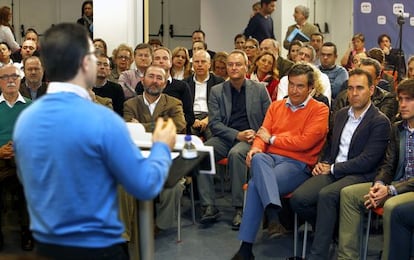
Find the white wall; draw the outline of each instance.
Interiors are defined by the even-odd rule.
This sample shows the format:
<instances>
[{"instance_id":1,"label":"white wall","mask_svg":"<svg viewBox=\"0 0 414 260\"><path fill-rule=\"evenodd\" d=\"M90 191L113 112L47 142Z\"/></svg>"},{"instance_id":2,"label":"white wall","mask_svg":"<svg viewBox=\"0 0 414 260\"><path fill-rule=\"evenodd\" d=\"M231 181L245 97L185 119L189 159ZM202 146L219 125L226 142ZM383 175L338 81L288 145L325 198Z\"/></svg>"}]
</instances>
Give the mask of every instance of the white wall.
<instances>
[{"instance_id":1,"label":"white wall","mask_svg":"<svg viewBox=\"0 0 414 260\"><path fill-rule=\"evenodd\" d=\"M108 46L108 55L112 55L112 50L122 43L125 43L134 48L136 44L144 41L144 0L132 0L116 1L116 5L113 0L100 0L98 1L94 1L94 38L101 38L105 40Z\"/></svg>"}]
</instances>

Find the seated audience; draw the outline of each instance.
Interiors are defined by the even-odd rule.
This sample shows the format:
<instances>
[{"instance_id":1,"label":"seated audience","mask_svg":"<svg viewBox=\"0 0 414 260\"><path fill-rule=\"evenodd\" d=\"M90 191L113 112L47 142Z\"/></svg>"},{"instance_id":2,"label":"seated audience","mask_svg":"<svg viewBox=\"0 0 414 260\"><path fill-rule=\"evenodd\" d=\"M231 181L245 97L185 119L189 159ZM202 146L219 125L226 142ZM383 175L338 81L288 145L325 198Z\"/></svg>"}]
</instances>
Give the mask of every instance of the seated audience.
<instances>
[{"instance_id":1,"label":"seated audience","mask_svg":"<svg viewBox=\"0 0 414 260\"><path fill-rule=\"evenodd\" d=\"M158 48L163 46L162 42L158 39L153 38L154 39L150 39L148 42L149 46L150 44L153 50L154 50Z\"/></svg>"},{"instance_id":2,"label":"seated audience","mask_svg":"<svg viewBox=\"0 0 414 260\"><path fill-rule=\"evenodd\" d=\"M170 74L170 70L172 66L172 55L171 51L167 48L163 47L159 47L158 49L154 50L153 57L153 61L152 65L156 65L164 68L167 72L167 81L166 86L162 92L178 99L182 102L184 114L187 125L187 129L186 133L189 134L191 133L191 127L194 123L195 120L191 98L190 90L188 85L186 82L178 80L172 78ZM136 87L136 93L141 96L144 90L141 82L139 82Z\"/></svg>"},{"instance_id":3,"label":"seated audience","mask_svg":"<svg viewBox=\"0 0 414 260\"><path fill-rule=\"evenodd\" d=\"M252 177L248 183L246 204L238 238L242 241L241 247L233 259L253 259L252 247L261 223L263 213L265 209L269 219L268 231L270 236L272 232L277 232L276 227L280 225L278 214L282 207L281 197L293 191L310 176L310 169L316 164L319 153L324 145L328 129L329 108L309 96L313 87L315 72L311 66L304 64L295 64L288 74L290 84L288 98L281 101L274 102L270 105L262 126L259 130L245 161L250 168Z\"/></svg>"},{"instance_id":4,"label":"seated audience","mask_svg":"<svg viewBox=\"0 0 414 260\"><path fill-rule=\"evenodd\" d=\"M211 69L214 74L215 75L224 79L225 80L229 79L228 78L227 70L226 66L226 62L228 54L227 52L217 52L214 57L212 61L212 64Z\"/></svg>"},{"instance_id":5,"label":"seated audience","mask_svg":"<svg viewBox=\"0 0 414 260\"><path fill-rule=\"evenodd\" d=\"M232 206L235 207L235 212L232 222L232 228L238 230L240 226L242 216L243 198L243 193L242 186L247 180L247 168L245 160L256 133L262 124L266 111L270 104L270 98L264 86L246 78L248 60L246 55L243 51L237 50L233 50L229 55L226 62L229 80L215 86L211 89L208 103L209 119L209 126L213 136L204 144L214 146L214 151L215 161L217 162L224 158L228 157L228 170L231 177L232 175ZM202 208L200 223L205 224L216 221L219 216L219 211L215 206L214 176L206 174L198 174L197 178L199 191L200 201Z\"/></svg>"},{"instance_id":6,"label":"seated audience","mask_svg":"<svg viewBox=\"0 0 414 260\"><path fill-rule=\"evenodd\" d=\"M397 88L400 113L402 120L394 124L391 131L390 141L387 147L384 159L376 172L377 174L373 182L358 184L346 187L341 191L340 208L338 259L361 259L359 247L361 238L362 218L364 211L380 207L384 208L383 220L384 244L382 259L410 259L411 251L413 227L413 212L404 211L409 208L413 209L414 196L413 192L414 174L411 166L414 162L410 156L413 132L411 130L414 125L414 79L408 79L401 82Z\"/></svg>"},{"instance_id":7,"label":"seated audience","mask_svg":"<svg viewBox=\"0 0 414 260\"><path fill-rule=\"evenodd\" d=\"M264 51L257 55L254 62L251 67L247 78L262 84L265 86L272 100L272 101L276 100L279 81L279 72L277 68L277 64L276 57L270 51Z\"/></svg>"},{"instance_id":8,"label":"seated audience","mask_svg":"<svg viewBox=\"0 0 414 260\"><path fill-rule=\"evenodd\" d=\"M190 58L188 52L188 51L185 47L181 47L179 46L175 48L174 48L172 52L172 65L170 73L173 79L182 80L190 76L191 74L191 69Z\"/></svg>"},{"instance_id":9,"label":"seated audience","mask_svg":"<svg viewBox=\"0 0 414 260\"><path fill-rule=\"evenodd\" d=\"M310 44L315 50L316 55L315 56L314 62L313 62L315 66L319 66L321 63L320 58L320 54L321 48L324 42L324 36L320 32L316 32L316 33L311 34L310 40Z\"/></svg>"},{"instance_id":10,"label":"seated audience","mask_svg":"<svg viewBox=\"0 0 414 260\"><path fill-rule=\"evenodd\" d=\"M97 54L97 69L95 85L94 84L93 90L98 96L111 98L114 111L122 117L123 115L123 104L125 99L124 97L124 93L121 86L118 84L107 79L110 73L111 73L110 68L109 61L108 57L101 53Z\"/></svg>"},{"instance_id":11,"label":"seated audience","mask_svg":"<svg viewBox=\"0 0 414 260\"><path fill-rule=\"evenodd\" d=\"M287 59L294 62L296 58L298 51L303 45L303 43L302 42L298 40L293 40L289 45L287 57Z\"/></svg>"},{"instance_id":12,"label":"seated audience","mask_svg":"<svg viewBox=\"0 0 414 260\"><path fill-rule=\"evenodd\" d=\"M210 50L207 49L206 37L205 32L201 30L194 30L192 34L192 44L197 41L201 41L205 43L206 43L206 47L205 50L209 53L210 57L214 57L215 53L214 51ZM193 54L193 49L190 49L188 50L190 58L192 58Z\"/></svg>"},{"instance_id":13,"label":"seated audience","mask_svg":"<svg viewBox=\"0 0 414 260\"><path fill-rule=\"evenodd\" d=\"M134 55L135 69L132 69L122 72L119 77L118 82L122 87L124 92L125 99L128 99L136 95L135 91L135 87L141 80L144 74L146 69L151 65L152 61L153 52L152 48L149 44L141 43L136 46L134 50Z\"/></svg>"},{"instance_id":14,"label":"seated audience","mask_svg":"<svg viewBox=\"0 0 414 260\"><path fill-rule=\"evenodd\" d=\"M393 76L389 74L384 72L385 60L385 56L383 51L379 48L373 48L367 51L367 55L368 57L376 60L380 63L381 67L380 78L384 80L390 84L380 85L380 87L390 92L396 93L395 92L394 84L395 84Z\"/></svg>"},{"instance_id":15,"label":"seated audience","mask_svg":"<svg viewBox=\"0 0 414 260\"><path fill-rule=\"evenodd\" d=\"M245 44L246 40L246 36L243 34L237 34L234 38L234 49L238 49L243 50L243 48Z\"/></svg>"},{"instance_id":16,"label":"seated audience","mask_svg":"<svg viewBox=\"0 0 414 260\"><path fill-rule=\"evenodd\" d=\"M209 120L208 115L208 102L211 88L216 85L224 81L223 79L215 75L209 71L211 66L211 59L208 53L204 50L201 50L194 53L193 58L192 67L193 65L194 74L184 80L189 84L192 99L195 118L194 124L193 124L191 129L192 133L198 136L202 136L204 140L208 140L212 135L208 125Z\"/></svg>"},{"instance_id":17,"label":"seated audience","mask_svg":"<svg viewBox=\"0 0 414 260\"><path fill-rule=\"evenodd\" d=\"M392 48L392 43L391 38L389 35L385 34L381 34L378 38L377 44L378 43L380 49L384 52L385 56L385 64L384 69L392 72L397 71L399 75L405 75L406 71L406 66L404 60L404 52L400 53L399 49L396 49ZM397 65L400 63L400 66Z\"/></svg>"},{"instance_id":18,"label":"seated audience","mask_svg":"<svg viewBox=\"0 0 414 260\"><path fill-rule=\"evenodd\" d=\"M246 41L244 48L244 52L245 52L248 58L248 69L249 69L255 58L259 53L260 51L259 47L259 43L256 39L252 38L248 38Z\"/></svg>"},{"instance_id":19,"label":"seated audience","mask_svg":"<svg viewBox=\"0 0 414 260\"><path fill-rule=\"evenodd\" d=\"M113 50L112 55L113 66L110 74L108 77L109 80L117 83L121 73L130 69L130 67L133 61L133 49L125 44L120 44L117 48Z\"/></svg>"},{"instance_id":20,"label":"seated audience","mask_svg":"<svg viewBox=\"0 0 414 260\"><path fill-rule=\"evenodd\" d=\"M273 39L264 39L260 44L260 52L267 51L269 51L273 53L276 58L277 62L277 67L279 74L279 78L286 76L289 70L293 65L294 63L280 56L280 46L279 42Z\"/></svg>"},{"instance_id":21,"label":"seated audience","mask_svg":"<svg viewBox=\"0 0 414 260\"><path fill-rule=\"evenodd\" d=\"M348 48L345 53L341 59L341 64L344 68L348 70L348 71L354 68L353 64L354 62L354 56L360 53L364 53L366 51L365 48L365 36L361 33L356 33L352 38L352 40Z\"/></svg>"},{"instance_id":22,"label":"seated audience","mask_svg":"<svg viewBox=\"0 0 414 260\"><path fill-rule=\"evenodd\" d=\"M312 172L312 176L295 190L290 200L290 204L299 217L309 222L315 230L314 237L308 259L329 259L329 251L338 217L340 191L346 186L372 180L376 170L382 158L389 139L390 127L390 121L372 103L370 98L374 91L374 87L371 75L365 71L358 68L349 73L348 88L348 98L351 105L339 111L335 116L333 127L326 146Z\"/></svg>"},{"instance_id":23,"label":"seated audience","mask_svg":"<svg viewBox=\"0 0 414 260\"><path fill-rule=\"evenodd\" d=\"M41 81L44 74L44 70L40 58L36 56L32 56L24 59L22 64L23 66L25 77L22 81L20 88L20 92L23 96L32 100L35 100L46 94L47 88L47 83Z\"/></svg>"},{"instance_id":24,"label":"seated audience","mask_svg":"<svg viewBox=\"0 0 414 260\"><path fill-rule=\"evenodd\" d=\"M361 61L359 68L364 70L368 72L371 76L373 80L374 91L371 97L371 101L380 111L386 115L391 122L394 121L396 114L397 114L398 104L394 93L391 93L378 86L384 81L380 78L381 68L379 62L370 58L366 58ZM335 114L341 109L349 105L348 96L348 90L342 90L338 95L332 107L332 112Z\"/></svg>"},{"instance_id":25,"label":"seated audience","mask_svg":"<svg viewBox=\"0 0 414 260\"><path fill-rule=\"evenodd\" d=\"M0 100L0 183L0 197L3 198L3 190L9 189L13 190L17 195L18 200L14 201L14 205L17 209L18 217L20 223L21 247L24 250L33 250L34 242L29 227L29 219L26 202L24 198L23 189L17 176L17 170L15 160L15 150L12 138L13 130L18 117L31 103L30 99L24 97L19 93L20 81L20 73L18 68L11 64L7 64L0 68L0 87L1 91ZM1 221L1 216L4 212L3 204L3 200L0 200L0 250L3 250L4 242L2 228L4 221ZM12 238L5 241L12 241Z\"/></svg>"},{"instance_id":26,"label":"seated audience","mask_svg":"<svg viewBox=\"0 0 414 260\"><path fill-rule=\"evenodd\" d=\"M320 62L321 64L317 67L320 71L328 76L330 82L333 101L337 96L341 90L341 88L348 78L348 74L345 68L341 66L336 64L337 54L337 48L335 44L331 42L327 42L322 45L320 53Z\"/></svg>"}]
</instances>

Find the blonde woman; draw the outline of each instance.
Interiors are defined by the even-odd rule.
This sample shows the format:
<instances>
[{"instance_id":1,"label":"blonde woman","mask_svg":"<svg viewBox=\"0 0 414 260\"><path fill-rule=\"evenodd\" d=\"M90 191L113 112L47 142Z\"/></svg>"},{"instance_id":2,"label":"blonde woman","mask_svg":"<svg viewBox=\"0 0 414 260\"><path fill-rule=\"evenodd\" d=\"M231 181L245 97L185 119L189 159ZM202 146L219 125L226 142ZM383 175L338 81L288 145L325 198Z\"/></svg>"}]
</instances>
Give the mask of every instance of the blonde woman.
<instances>
[{"instance_id":1,"label":"blonde woman","mask_svg":"<svg viewBox=\"0 0 414 260\"><path fill-rule=\"evenodd\" d=\"M212 71L215 75L224 79L225 80L229 79L228 78L227 70L226 66L226 62L228 54L229 53L222 51L224 52L217 52L214 57L212 63Z\"/></svg>"},{"instance_id":2,"label":"blonde woman","mask_svg":"<svg viewBox=\"0 0 414 260\"><path fill-rule=\"evenodd\" d=\"M191 75L191 71L190 60L187 48L180 46L177 47L172 50L172 66L170 72L172 78L179 80L183 80Z\"/></svg>"},{"instance_id":3,"label":"blonde woman","mask_svg":"<svg viewBox=\"0 0 414 260\"><path fill-rule=\"evenodd\" d=\"M274 54L268 51L264 51L257 55L254 61L251 66L249 73L247 77L266 86L266 88L272 101L276 100L279 81L279 73L277 67L277 62Z\"/></svg>"}]
</instances>

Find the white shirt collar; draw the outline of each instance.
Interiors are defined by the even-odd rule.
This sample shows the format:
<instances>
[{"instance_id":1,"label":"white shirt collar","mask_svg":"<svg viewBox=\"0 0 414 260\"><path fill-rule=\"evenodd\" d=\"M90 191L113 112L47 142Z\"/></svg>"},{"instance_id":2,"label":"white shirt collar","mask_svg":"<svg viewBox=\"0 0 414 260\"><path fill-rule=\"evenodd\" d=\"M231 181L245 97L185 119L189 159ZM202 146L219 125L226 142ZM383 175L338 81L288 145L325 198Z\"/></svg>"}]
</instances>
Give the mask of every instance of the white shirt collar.
<instances>
[{"instance_id":1,"label":"white shirt collar","mask_svg":"<svg viewBox=\"0 0 414 260\"><path fill-rule=\"evenodd\" d=\"M207 76L203 82L201 82L196 79L196 76L195 73L193 78L195 80L193 81L199 84L203 84L207 82L210 78L210 73L208 73Z\"/></svg>"},{"instance_id":2,"label":"white shirt collar","mask_svg":"<svg viewBox=\"0 0 414 260\"><path fill-rule=\"evenodd\" d=\"M23 96L22 96L19 91L18 96L18 98L17 98L15 103L13 104L9 103L4 97L3 92L0 96L0 103L5 102L6 102L6 103L11 109L17 102L26 103L26 101Z\"/></svg>"},{"instance_id":3,"label":"white shirt collar","mask_svg":"<svg viewBox=\"0 0 414 260\"><path fill-rule=\"evenodd\" d=\"M86 89L80 86L71 83L63 82L51 82L48 87L47 92L48 94L51 93L68 92L73 93L83 98L90 100L92 100L89 94Z\"/></svg>"}]
</instances>

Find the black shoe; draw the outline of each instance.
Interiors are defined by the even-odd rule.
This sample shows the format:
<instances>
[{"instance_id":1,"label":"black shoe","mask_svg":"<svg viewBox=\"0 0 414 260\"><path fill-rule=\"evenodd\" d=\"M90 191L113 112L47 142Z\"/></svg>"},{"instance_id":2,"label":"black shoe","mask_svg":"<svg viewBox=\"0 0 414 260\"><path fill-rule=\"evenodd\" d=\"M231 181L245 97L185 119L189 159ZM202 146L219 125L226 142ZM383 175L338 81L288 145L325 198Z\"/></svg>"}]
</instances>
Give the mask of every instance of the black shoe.
<instances>
[{"instance_id":1,"label":"black shoe","mask_svg":"<svg viewBox=\"0 0 414 260\"><path fill-rule=\"evenodd\" d=\"M253 254L250 255L250 257L246 258L243 256L238 252L230 259L233 260L254 260L255 258Z\"/></svg>"},{"instance_id":2,"label":"black shoe","mask_svg":"<svg viewBox=\"0 0 414 260\"><path fill-rule=\"evenodd\" d=\"M33 239L31 231L27 229L25 229L21 231L21 246L22 250L27 251L32 251L34 247L34 239Z\"/></svg>"},{"instance_id":3,"label":"black shoe","mask_svg":"<svg viewBox=\"0 0 414 260\"><path fill-rule=\"evenodd\" d=\"M235 230L239 230L241 224L242 218L242 213L243 215L242 209L236 209L236 211L232 221L232 229Z\"/></svg>"},{"instance_id":4,"label":"black shoe","mask_svg":"<svg viewBox=\"0 0 414 260\"><path fill-rule=\"evenodd\" d=\"M210 223L216 221L219 216L219 210L215 207L210 205L206 207L201 217L200 222L201 224L205 224Z\"/></svg>"}]
</instances>

